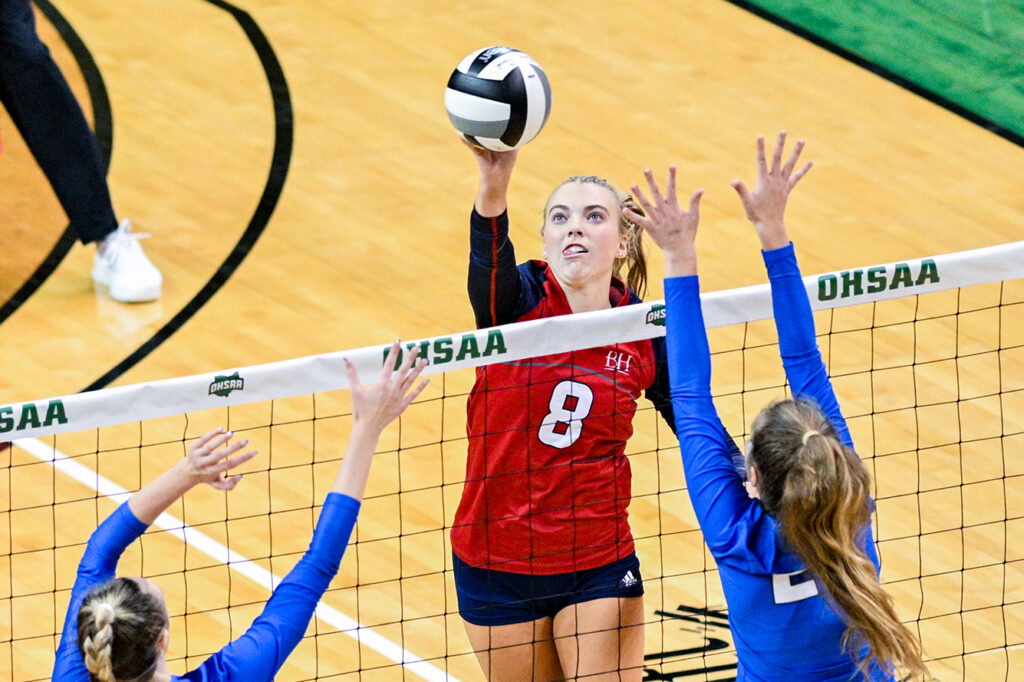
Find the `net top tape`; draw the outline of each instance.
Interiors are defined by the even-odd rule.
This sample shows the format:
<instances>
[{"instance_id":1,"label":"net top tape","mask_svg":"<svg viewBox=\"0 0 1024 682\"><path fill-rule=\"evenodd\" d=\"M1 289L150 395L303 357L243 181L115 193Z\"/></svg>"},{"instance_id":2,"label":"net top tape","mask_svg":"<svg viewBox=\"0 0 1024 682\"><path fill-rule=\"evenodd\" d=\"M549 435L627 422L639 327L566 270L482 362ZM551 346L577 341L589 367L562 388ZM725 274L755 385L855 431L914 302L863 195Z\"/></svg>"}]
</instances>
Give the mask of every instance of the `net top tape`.
<instances>
[{"instance_id":1,"label":"net top tape","mask_svg":"<svg viewBox=\"0 0 1024 682\"><path fill-rule=\"evenodd\" d=\"M277 362L0 406L0 439L11 440L107 426L241 404L349 388L343 358L351 360L363 382L373 382L379 374L390 345L380 345ZM649 338L665 335L665 306L661 300L621 308L537 320L407 342L404 349L420 346L420 355L430 360L425 375ZM830 309L1024 277L1024 241L961 252L803 277L814 310ZM710 328L770 318L772 314L769 284L701 294L705 323Z\"/></svg>"}]
</instances>

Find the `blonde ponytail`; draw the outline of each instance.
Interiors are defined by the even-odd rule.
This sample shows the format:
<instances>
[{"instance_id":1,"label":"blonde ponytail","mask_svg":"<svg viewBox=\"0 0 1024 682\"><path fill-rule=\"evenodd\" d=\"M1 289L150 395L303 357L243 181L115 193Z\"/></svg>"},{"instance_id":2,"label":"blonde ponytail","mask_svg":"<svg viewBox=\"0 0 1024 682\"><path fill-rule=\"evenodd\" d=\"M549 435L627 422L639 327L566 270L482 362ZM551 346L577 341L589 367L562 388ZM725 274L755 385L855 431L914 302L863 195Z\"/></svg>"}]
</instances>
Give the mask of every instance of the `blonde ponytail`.
<instances>
[{"instance_id":1,"label":"blonde ponytail","mask_svg":"<svg viewBox=\"0 0 1024 682\"><path fill-rule=\"evenodd\" d=\"M760 474L761 503L778 522L785 540L823 587L829 600L848 621L841 645L856 661L866 677L872 668L891 673L903 672L919 678L928 675L919 641L898 618L892 597L881 587L875 566L863 548L866 529L870 520L868 472L855 452L841 443L827 418L813 402L788 400L768 405L754 422L752 458ZM859 654L866 644L869 654L862 658Z\"/></svg>"},{"instance_id":2,"label":"blonde ponytail","mask_svg":"<svg viewBox=\"0 0 1024 682\"><path fill-rule=\"evenodd\" d=\"M615 276L620 277L621 270L625 266L627 273L625 280L628 288L641 298L646 294L647 271L646 252L643 242L643 229L637 224L628 220L623 214L619 231L627 235L627 251L626 256L615 261L614 270ZM644 211L632 195L616 193L620 200L620 209L628 208L638 215L645 216Z\"/></svg>"}]
</instances>

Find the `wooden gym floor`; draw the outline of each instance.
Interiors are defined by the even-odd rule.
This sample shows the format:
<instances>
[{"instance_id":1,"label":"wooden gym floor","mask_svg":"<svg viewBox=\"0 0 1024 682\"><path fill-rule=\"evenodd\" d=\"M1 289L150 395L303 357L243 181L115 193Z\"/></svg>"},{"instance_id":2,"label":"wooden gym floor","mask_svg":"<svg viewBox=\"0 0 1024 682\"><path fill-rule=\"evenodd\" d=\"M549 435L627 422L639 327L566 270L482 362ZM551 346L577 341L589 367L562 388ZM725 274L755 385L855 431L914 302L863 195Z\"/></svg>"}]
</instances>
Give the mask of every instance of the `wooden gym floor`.
<instances>
[{"instance_id":1,"label":"wooden gym floor","mask_svg":"<svg viewBox=\"0 0 1024 682\"><path fill-rule=\"evenodd\" d=\"M152 237L143 246L165 276L164 296L156 303L124 307L92 293L89 277L93 248L75 245L26 301L5 306L0 324L0 404L79 391L90 386L135 383L469 329L473 323L465 291L467 219L477 180L473 158L456 139L442 107L444 83L460 57L483 45L508 44L534 55L550 77L555 105L545 131L521 153L509 203L518 258L540 257L539 215L549 190L570 174L597 173L623 187L676 162L681 189L706 187L700 241L703 288L714 291L765 281L758 250L728 181L753 176L753 139L785 129L804 139L816 166L791 200L789 222L806 274L945 253L1022 239L1024 149L722 0L664 3L627 0L596 10L592 2L492 2L240 2L128 0L113 4L60 0L53 4L92 54L109 98L113 137L109 180L117 212ZM443 533L423 533L423 543L400 544L370 540L395 536L393 500L384 495L396 471L446 484L420 524L450 522L461 464L457 444L441 474L430 456L378 463L360 525L360 574L382 576L379 586L354 591L356 557L347 555L333 606L359 619L460 680L481 678L455 614L454 600L447 577L387 581L387 576L441 571ZM66 503L89 493L16 448L2 451L8 471L3 529L9 587L0 605L0 668L17 680L46 679L75 566L88 533L113 502ZM652 623L648 645L649 664L671 680L670 652L729 637L717 612L722 603L688 510L675 451L634 458L639 500L631 512L639 536L665 521L680 534L678 548L660 547L674 536L640 542L649 580L660 570L684 574L670 585L651 580L646 607ZM174 618L171 656L193 665L242 630L267 593L206 559L184 558L180 541L161 533L125 560L123 571L162 575ZM0 301L10 301L58 244L66 222L55 197L2 111ZM307 510L275 516L272 529L233 525L231 548L252 557L266 557L269 534L279 557L261 564L282 575L309 538L310 506L334 474L333 463L320 463L297 477L264 474L234 494L232 509L266 509L283 499ZM304 642L280 679L358 679L400 679L402 670L319 621L317 640ZM1005 519L1014 503L987 484L960 495L913 496L935 506L910 515L897 508L880 524L894 543L883 559L892 579L915 573L895 539L923 532L920 517L939 518ZM1020 602L1024 579L1017 566L894 589L906 618L936 608L927 595L968 593L968 603ZM973 622L931 620L925 641L935 656L988 644L989 616L1008 630L1011 643L1024 641L1022 611L992 607ZM132 449L104 454L104 474L131 490L182 453L180 444ZM937 679L989 679L1024 671L1024 658L1013 648L936 664ZM40 15L40 32L91 117L90 77L49 20ZM921 561L944 564L969 543L963 533L921 545ZM225 512L224 496L197 492L178 513L200 519ZM905 471L894 458L892 468L875 467L880 494L898 494ZM275 427L283 467L309 436ZM723 670L685 679L729 679L730 652L689 662ZM1000 439L1003 476L1024 474L1024 458ZM69 455L95 451L95 433L60 440ZM328 460L346 435L342 424L317 439ZM959 476L960 458L936 457L935 477ZM661 298L661 261L654 253L648 298ZM103 444L116 449L133 436L128 426ZM187 587L173 566L184 561L196 570ZM201 416L187 426L190 437L220 416ZM734 433L744 432L740 411L726 414ZM426 433L436 412L424 407L420 419ZM1002 322L1019 339L1020 315ZM975 553L992 540L980 535L969 542ZM639 436L638 453L655 436Z\"/></svg>"}]
</instances>

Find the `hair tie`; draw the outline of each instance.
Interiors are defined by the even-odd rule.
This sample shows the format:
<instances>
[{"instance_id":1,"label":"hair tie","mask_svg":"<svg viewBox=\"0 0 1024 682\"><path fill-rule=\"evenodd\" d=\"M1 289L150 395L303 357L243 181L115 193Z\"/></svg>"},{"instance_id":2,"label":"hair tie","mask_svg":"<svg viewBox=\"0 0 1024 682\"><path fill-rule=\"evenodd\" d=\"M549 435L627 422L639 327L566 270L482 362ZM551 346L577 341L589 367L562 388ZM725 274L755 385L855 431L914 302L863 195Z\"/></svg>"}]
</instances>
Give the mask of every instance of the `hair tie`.
<instances>
[{"instance_id":1,"label":"hair tie","mask_svg":"<svg viewBox=\"0 0 1024 682\"><path fill-rule=\"evenodd\" d=\"M111 621L113 621L115 617L115 611L114 606L107 602L103 602L96 607L107 612Z\"/></svg>"},{"instance_id":2,"label":"hair tie","mask_svg":"<svg viewBox=\"0 0 1024 682\"><path fill-rule=\"evenodd\" d=\"M823 434L815 430L807 430L803 435L802 439L802 443L805 447L810 438L814 436L819 436Z\"/></svg>"}]
</instances>

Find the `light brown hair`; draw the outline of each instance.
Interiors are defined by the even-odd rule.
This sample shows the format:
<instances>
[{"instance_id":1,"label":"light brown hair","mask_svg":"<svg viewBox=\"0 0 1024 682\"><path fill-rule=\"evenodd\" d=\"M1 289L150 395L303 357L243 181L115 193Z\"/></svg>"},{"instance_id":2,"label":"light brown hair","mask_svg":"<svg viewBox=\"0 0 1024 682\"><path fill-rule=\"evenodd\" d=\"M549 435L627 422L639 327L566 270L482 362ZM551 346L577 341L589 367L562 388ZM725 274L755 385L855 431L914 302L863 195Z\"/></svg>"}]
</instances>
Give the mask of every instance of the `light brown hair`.
<instances>
[{"instance_id":1,"label":"light brown hair","mask_svg":"<svg viewBox=\"0 0 1024 682\"><path fill-rule=\"evenodd\" d=\"M841 646L856 659L866 643L869 655L857 663L866 676L871 668L904 672L920 678L927 675L919 641L897 617L891 596L881 587L875 566L862 547L870 518L869 475L857 453L842 444L827 417L815 403L807 400L783 400L768 405L753 422L751 458L759 473L760 500L766 511L777 520L785 540L827 592L827 597L846 619L847 625Z\"/></svg>"}]
</instances>

